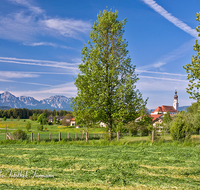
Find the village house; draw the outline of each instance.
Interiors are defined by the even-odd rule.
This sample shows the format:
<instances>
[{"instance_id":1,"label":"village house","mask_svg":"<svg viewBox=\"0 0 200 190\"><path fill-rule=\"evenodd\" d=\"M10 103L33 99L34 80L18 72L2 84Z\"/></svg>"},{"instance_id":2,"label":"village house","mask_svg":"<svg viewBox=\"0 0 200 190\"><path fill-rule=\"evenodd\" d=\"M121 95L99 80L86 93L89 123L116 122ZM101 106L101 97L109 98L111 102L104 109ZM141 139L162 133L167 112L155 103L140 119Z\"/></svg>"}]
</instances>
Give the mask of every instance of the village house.
<instances>
[{"instance_id":1,"label":"village house","mask_svg":"<svg viewBox=\"0 0 200 190\"><path fill-rule=\"evenodd\" d=\"M58 121L62 121L64 117L64 116L49 116L48 118L48 122L49 122L53 123L54 121L54 117L56 117L57 122Z\"/></svg>"},{"instance_id":2,"label":"village house","mask_svg":"<svg viewBox=\"0 0 200 190\"><path fill-rule=\"evenodd\" d=\"M70 121L70 126L75 126L75 118L72 118Z\"/></svg>"}]
</instances>

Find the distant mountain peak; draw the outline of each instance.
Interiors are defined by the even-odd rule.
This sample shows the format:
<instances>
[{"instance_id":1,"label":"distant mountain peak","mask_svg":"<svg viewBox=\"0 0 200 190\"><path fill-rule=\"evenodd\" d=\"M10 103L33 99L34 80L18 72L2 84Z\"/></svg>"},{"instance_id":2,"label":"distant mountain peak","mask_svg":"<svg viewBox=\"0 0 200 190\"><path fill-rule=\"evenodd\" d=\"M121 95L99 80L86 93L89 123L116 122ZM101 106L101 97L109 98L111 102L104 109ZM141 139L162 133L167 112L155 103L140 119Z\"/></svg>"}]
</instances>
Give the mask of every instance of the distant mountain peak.
<instances>
[{"instance_id":1,"label":"distant mountain peak","mask_svg":"<svg viewBox=\"0 0 200 190\"><path fill-rule=\"evenodd\" d=\"M14 96L14 95L7 91L6 90L3 94L2 92L2 95L10 95Z\"/></svg>"},{"instance_id":2,"label":"distant mountain peak","mask_svg":"<svg viewBox=\"0 0 200 190\"><path fill-rule=\"evenodd\" d=\"M67 96L59 95L52 96L49 98L44 99L40 101L39 101L32 97L26 96L15 97L14 95L7 91L1 94L0 95L0 106L8 106L12 108L19 108L38 109L54 109L58 110L61 109L71 111L72 109L70 106L71 98L65 97Z\"/></svg>"}]
</instances>

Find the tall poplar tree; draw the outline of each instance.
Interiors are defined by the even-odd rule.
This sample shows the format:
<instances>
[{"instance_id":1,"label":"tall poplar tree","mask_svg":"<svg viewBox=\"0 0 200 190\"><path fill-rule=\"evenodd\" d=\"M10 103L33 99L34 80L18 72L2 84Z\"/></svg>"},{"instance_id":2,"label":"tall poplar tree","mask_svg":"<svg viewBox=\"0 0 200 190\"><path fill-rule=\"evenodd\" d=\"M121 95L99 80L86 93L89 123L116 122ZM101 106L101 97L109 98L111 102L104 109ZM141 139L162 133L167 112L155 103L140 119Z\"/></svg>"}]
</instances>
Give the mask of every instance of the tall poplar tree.
<instances>
[{"instance_id":1,"label":"tall poplar tree","mask_svg":"<svg viewBox=\"0 0 200 190\"><path fill-rule=\"evenodd\" d=\"M187 92L190 96L190 98L197 100L197 101L200 105L200 44L199 46L198 41L197 39L194 46L195 55L193 55L191 59L191 63L190 63L183 67L186 71L188 75L187 74L187 78L189 81L188 88L186 88ZM197 18L195 19L199 22L199 26L196 27L197 33L198 31L198 35L200 38L200 12L198 13L196 13Z\"/></svg>"},{"instance_id":2,"label":"tall poplar tree","mask_svg":"<svg viewBox=\"0 0 200 190\"><path fill-rule=\"evenodd\" d=\"M82 50L82 57L81 55L82 62L79 66L80 72L75 80L75 84L78 90L77 95L72 101L74 114L77 124L88 125L99 122L103 122L108 125L109 129L113 129L113 126L120 125L124 122L133 121L138 115L140 110L142 110L146 105L147 100L143 101L141 93L137 90L135 83L139 80L135 72L135 66L131 64L131 60L128 54L129 53L127 49L128 43L123 37L126 18L122 21L118 20L118 11L114 12L105 10L97 15L98 19L94 24L91 31L90 36L91 41L88 42L88 46L84 46Z\"/></svg>"}]
</instances>

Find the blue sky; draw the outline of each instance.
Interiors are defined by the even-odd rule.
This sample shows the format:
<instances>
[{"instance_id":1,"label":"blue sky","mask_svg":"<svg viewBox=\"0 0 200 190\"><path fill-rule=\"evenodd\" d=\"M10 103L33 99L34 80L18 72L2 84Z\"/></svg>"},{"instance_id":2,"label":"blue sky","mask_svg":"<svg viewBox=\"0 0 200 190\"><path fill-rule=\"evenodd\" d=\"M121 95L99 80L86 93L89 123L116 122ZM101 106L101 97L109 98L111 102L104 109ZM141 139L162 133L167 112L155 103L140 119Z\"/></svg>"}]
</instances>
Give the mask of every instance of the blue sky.
<instances>
[{"instance_id":1,"label":"blue sky","mask_svg":"<svg viewBox=\"0 0 200 190\"><path fill-rule=\"evenodd\" d=\"M113 8L118 10L120 20L127 18L124 37L128 40L128 49L133 65L136 65L136 71L139 75L140 80L137 83L137 87L142 93L144 98L149 97L147 108L152 109L162 105L173 105L173 99L175 88L178 92L180 106L190 105L192 101L186 91L188 83L183 65L190 63L191 57L194 53L193 46L197 38L197 33L195 29L198 24L196 20L196 13L200 11L200 0L195 0L191 1L187 0L166 0L168 1L160 0L103 0L99 1L87 0L82 1L78 0L71 1L67 0L50 0L46 1L32 0L1 0L0 13L0 93L8 91L12 93L16 96L31 96L39 100L55 95L64 95L68 97L72 97L76 95L76 88L74 85L74 79L78 72L78 66L81 62L81 50L89 39L91 26L97 19L97 14L105 9Z\"/></svg>"}]
</instances>

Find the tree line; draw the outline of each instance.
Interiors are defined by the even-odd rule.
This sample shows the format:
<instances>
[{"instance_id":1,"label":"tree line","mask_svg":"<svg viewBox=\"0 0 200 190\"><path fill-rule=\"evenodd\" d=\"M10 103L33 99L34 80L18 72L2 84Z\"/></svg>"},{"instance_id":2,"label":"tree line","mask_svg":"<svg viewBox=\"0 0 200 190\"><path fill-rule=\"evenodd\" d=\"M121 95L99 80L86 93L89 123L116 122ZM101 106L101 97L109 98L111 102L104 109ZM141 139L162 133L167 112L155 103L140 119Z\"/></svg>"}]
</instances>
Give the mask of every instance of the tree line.
<instances>
[{"instance_id":1,"label":"tree line","mask_svg":"<svg viewBox=\"0 0 200 190\"><path fill-rule=\"evenodd\" d=\"M67 114L71 114L72 112L64 110L60 110L56 111L54 108L54 110L46 109L30 109L32 110L25 108L12 108L8 110L1 110L0 108L0 118L4 118L4 117L8 118L13 117L15 119L19 118L22 119L28 119L33 116L33 114L38 116L39 115L43 113L45 113L47 117L52 116L65 116Z\"/></svg>"}]
</instances>

